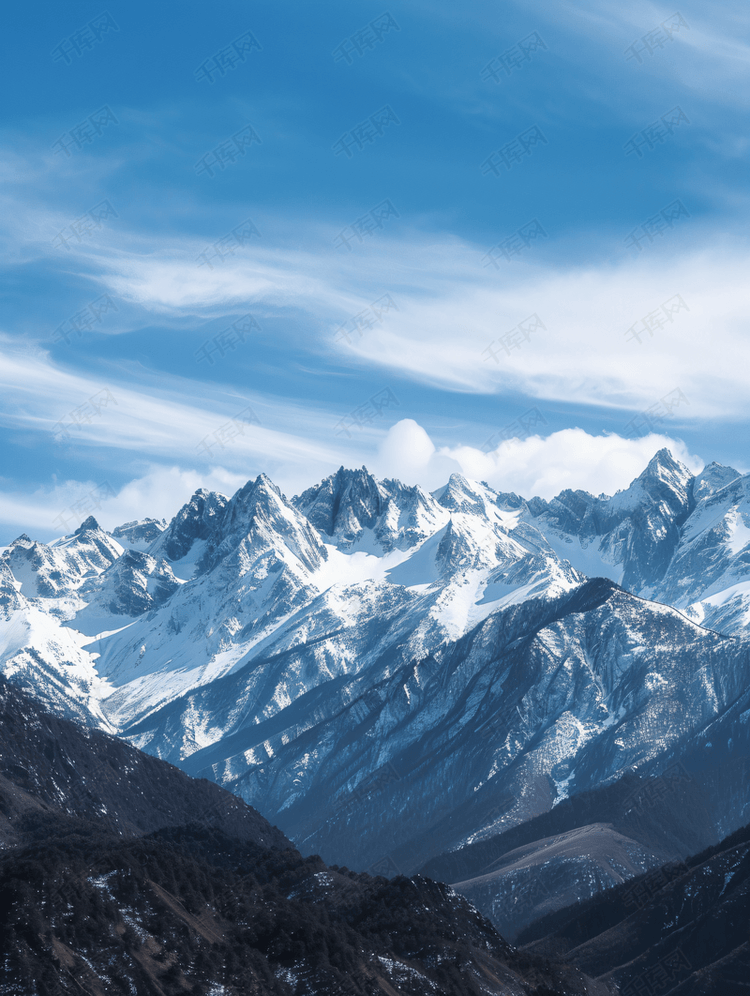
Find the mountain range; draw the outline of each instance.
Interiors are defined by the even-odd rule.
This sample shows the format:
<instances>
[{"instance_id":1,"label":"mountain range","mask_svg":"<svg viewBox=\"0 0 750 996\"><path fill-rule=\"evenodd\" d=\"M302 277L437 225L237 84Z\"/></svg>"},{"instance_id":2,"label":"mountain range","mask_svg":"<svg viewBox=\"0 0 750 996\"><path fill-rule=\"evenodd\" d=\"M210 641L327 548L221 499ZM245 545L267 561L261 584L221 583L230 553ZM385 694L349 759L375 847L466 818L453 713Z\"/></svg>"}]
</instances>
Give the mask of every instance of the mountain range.
<instances>
[{"instance_id":1,"label":"mountain range","mask_svg":"<svg viewBox=\"0 0 750 996\"><path fill-rule=\"evenodd\" d=\"M747 760L750 755L750 529L746 494L750 478L713 463L696 476L662 449L630 487L610 497L567 490L551 501L503 493L456 475L434 493L345 468L290 501L263 474L230 497L198 490L169 523L148 519L105 531L90 517L72 534L45 545L22 535L0 554L0 671L56 714L123 738L142 750L229 789L279 826L303 852L390 875L434 868L512 937L541 915L706 847L750 820ZM681 826L677 817L688 804L692 817Z\"/></svg>"}]
</instances>

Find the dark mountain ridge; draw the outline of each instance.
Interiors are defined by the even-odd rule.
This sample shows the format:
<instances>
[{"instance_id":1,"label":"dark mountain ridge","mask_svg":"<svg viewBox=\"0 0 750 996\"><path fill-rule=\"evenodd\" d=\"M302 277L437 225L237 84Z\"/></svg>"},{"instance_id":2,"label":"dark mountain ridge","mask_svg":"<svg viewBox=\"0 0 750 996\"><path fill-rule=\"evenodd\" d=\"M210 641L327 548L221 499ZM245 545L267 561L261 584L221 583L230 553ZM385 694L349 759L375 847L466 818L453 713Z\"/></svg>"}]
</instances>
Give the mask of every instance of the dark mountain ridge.
<instances>
[{"instance_id":1,"label":"dark mountain ridge","mask_svg":"<svg viewBox=\"0 0 750 996\"><path fill-rule=\"evenodd\" d=\"M518 940L526 951L563 959L607 984L615 983L623 996L746 996L750 991L750 826L745 826L717 844L679 863L667 864L587 900L537 920L523 931Z\"/></svg>"},{"instance_id":2,"label":"dark mountain ridge","mask_svg":"<svg viewBox=\"0 0 750 996\"><path fill-rule=\"evenodd\" d=\"M120 739L52 715L16 687L0 679L0 842L4 848L22 841L26 818L65 814L105 824L115 834L130 836L154 832L164 827L192 823L215 824L234 837L268 847L291 847L283 833L268 823L256 810L210 781L190 778L183 771L140 751Z\"/></svg>"},{"instance_id":3,"label":"dark mountain ridge","mask_svg":"<svg viewBox=\"0 0 750 996\"><path fill-rule=\"evenodd\" d=\"M113 738L49 715L20 691L2 682L0 688L0 808L4 841L0 856L0 994L33 996L72 994L140 996L245 996L376 996L435 996L610 996L613 988L588 981L575 967L551 965L547 959L515 951L465 899L445 886L420 877L389 880L326 866L317 855L305 858L255 811L214 784L193 780L180 771Z\"/></svg>"}]
</instances>

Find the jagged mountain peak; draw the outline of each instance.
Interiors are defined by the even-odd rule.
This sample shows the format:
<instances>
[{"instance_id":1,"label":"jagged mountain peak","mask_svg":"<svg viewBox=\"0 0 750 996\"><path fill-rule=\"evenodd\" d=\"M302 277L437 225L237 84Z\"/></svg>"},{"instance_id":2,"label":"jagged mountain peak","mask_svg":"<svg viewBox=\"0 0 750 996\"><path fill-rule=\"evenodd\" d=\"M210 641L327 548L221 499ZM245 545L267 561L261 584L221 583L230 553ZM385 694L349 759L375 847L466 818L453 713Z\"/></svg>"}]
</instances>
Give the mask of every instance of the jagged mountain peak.
<instances>
[{"instance_id":1,"label":"jagged mountain peak","mask_svg":"<svg viewBox=\"0 0 750 996\"><path fill-rule=\"evenodd\" d=\"M267 475L261 473L256 478L249 480L230 498L216 522L216 533L225 536L227 532L250 527L256 516L261 515L284 519L297 518L297 513L292 504L287 500L278 487Z\"/></svg>"},{"instance_id":2,"label":"jagged mountain peak","mask_svg":"<svg viewBox=\"0 0 750 996\"><path fill-rule=\"evenodd\" d=\"M132 528L154 524L163 527L167 524L165 519L155 519L150 517L146 517L142 519L131 520L124 523L112 530L112 536L123 535Z\"/></svg>"},{"instance_id":3,"label":"jagged mountain peak","mask_svg":"<svg viewBox=\"0 0 750 996\"><path fill-rule=\"evenodd\" d=\"M404 550L416 545L444 524L445 516L433 496L418 486L408 486L395 479L377 480L366 468L348 469L343 467L294 499L294 505L319 531L326 541L333 542L339 549L349 551L355 547L379 549L386 553L396 549Z\"/></svg>"},{"instance_id":4,"label":"jagged mountain peak","mask_svg":"<svg viewBox=\"0 0 750 996\"><path fill-rule=\"evenodd\" d=\"M721 490L728 485L741 478L741 474L732 467L713 462L706 466L693 480L693 494L696 500L699 501Z\"/></svg>"},{"instance_id":5,"label":"jagged mountain peak","mask_svg":"<svg viewBox=\"0 0 750 996\"><path fill-rule=\"evenodd\" d=\"M31 540L31 539L27 534L23 533L9 544L9 547L12 548L18 546L26 547L28 548L34 546L35 541Z\"/></svg>"},{"instance_id":6,"label":"jagged mountain peak","mask_svg":"<svg viewBox=\"0 0 750 996\"><path fill-rule=\"evenodd\" d=\"M348 469L342 465L336 472L295 498L293 503L309 520L314 526L327 536L333 537L338 532L353 542L362 529L373 527L386 499L386 494L364 465L361 469Z\"/></svg>"},{"instance_id":7,"label":"jagged mountain peak","mask_svg":"<svg viewBox=\"0 0 750 996\"><path fill-rule=\"evenodd\" d=\"M581 523L592 516L600 501L588 492L580 490L565 489L547 503L543 499L533 498L529 503L529 507L537 514L537 508L541 511L548 509L553 509L563 516L568 516Z\"/></svg>"},{"instance_id":8,"label":"jagged mountain peak","mask_svg":"<svg viewBox=\"0 0 750 996\"><path fill-rule=\"evenodd\" d=\"M101 531L101 527L95 517L92 515L87 517L75 531L75 535L78 535L88 531Z\"/></svg>"},{"instance_id":9,"label":"jagged mountain peak","mask_svg":"<svg viewBox=\"0 0 750 996\"><path fill-rule=\"evenodd\" d=\"M49 544L30 540L25 534L9 546L3 556L24 596L54 598L74 591L89 578L96 576L105 570L123 554L123 547L99 527L95 519L89 518L72 534L60 538Z\"/></svg>"},{"instance_id":10,"label":"jagged mountain peak","mask_svg":"<svg viewBox=\"0 0 750 996\"><path fill-rule=\"evenodd\" d=\"M654 478L670 483L679 481L684 487L693 476L688 467L674 457L670 450L664 446L653 456L638 479L643 480Z\"/></svg>"},{"instance_id":11,"label":"jagged mountain peak","mask_svg":"<svg viewBox=\"0 0 750 996\"><path fill-rule=\"evenodd\" d=\"M441 507L453 512L464 512L487 515L489 507L494 506L497 502L498 495L494 490L478 482L469 479L458 473L453 473L444 487L432 493Z\"/></svg>"},{"instance_id":12,"label":"jagged mountain peak","mask_svg":"<svg viewBox=\"0 0 750 996\"><path fill-rule=\"evenodd\" d=\"M214 529L216 522L229 500L225 495L200 488L194 493L190 499L176 514L166 529L157 536L148 552L155 557L163 557L172 562L183 560L190 553L197 541L202 541L204 545Z\"/></svg>"},{"instance_id":13,"label":"jagged mountain peak","mask_svg":"<svg viewBox=\"0 0 750 996\"><path fill-rule=\"evenodd\" d=\"M274 496L280 500L285 501L284 497L276 484L264 473L260 473L255 479L248 480L230 499L230 503L238 503L246 501L253 501L262 500L264 496Z\"/></svg>"},{"instance_id":14,"label":"jagged mountain peak","mask_svg":"<svg viewBox=\"0 0 750 996\"><path fill-rule=\"evenodd\" d=\"M145 518L124 523L112 530L111 536L128 549L145 552L163 532L167 528L168 522L164 519Z\"/></svg>"},{"instance_id":15,"label":"jagged mountain peak","mask_svg":"<svg viewBox=\"0 0 750 996\"><path fill-rule=\"evenodd\" d=\"M645 512L651 507L660 506L663 511L669 510L669 514L679 519L684 517L692 506L691 488L693 476L688 467L675 459L667 448L663 448L654 455L642 473L623 491L618 491L606 504L608 512L614 511L620 513L626 510L640 509Z\"/></svg>"},{"instance_id":16,"label":"jagged mountain peak","mask_svg":"<svg viewBox=\"0 0 750 996\"><path fill-rule=\"evenodd\" d=\"M242 546L245 552L240 560L257 557L264 549L283 556L286 549L309 571L315 570L326 557L326 551L317 533L303 514L291 504L266 474L259 474L257 478L249 481L233 495L217 517L198 568L203 572L209 571L230 552L236 551Z\"/></svg>"},{"instance_id":17,"label":"jagged mountain peak","mask_svg":"<svg viewBox=\"0 0 750 996\"><path fill-rule=\"evenodd\" d=\"M336 472L324 480L329 481L334 481L344 483L356 481L364 483L369 487L377 487L378 483L377 479L368 469L364 464L358 468L347 468L342 464Z\"/></svg>"}]
</instances>

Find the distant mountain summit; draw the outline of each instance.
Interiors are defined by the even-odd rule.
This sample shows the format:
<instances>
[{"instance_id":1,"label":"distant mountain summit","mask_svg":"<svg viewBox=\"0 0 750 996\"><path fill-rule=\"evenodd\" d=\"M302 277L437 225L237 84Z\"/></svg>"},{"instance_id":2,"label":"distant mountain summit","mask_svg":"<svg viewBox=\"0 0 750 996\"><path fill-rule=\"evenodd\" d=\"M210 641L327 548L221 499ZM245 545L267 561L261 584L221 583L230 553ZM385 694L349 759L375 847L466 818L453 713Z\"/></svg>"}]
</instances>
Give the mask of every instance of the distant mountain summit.
<instances>
[{"instance_id":1,"label":"distant mountain summit","mask_svg":"<svg viewBox=\"0 0 750 996\"><path fill-rule=\"evenodd\" d=\"M339 550L348 551L355 549L358 543L373 544L373 552L389 553L396 549L407 550L417 545L447 521L447 517L433 497L419 486L408 487L395 480L377 481L364 467L359 470L347 470L341 466L338 472L294 499L293 503L324 536L330 539Z\"/></svg>"},{"instance_id":2,"label":"distant mountain summit","mask_svg":"<svg viewBox=\"0 0 750 996\"><path fill-rule=\"evenodd\" d=\"M148 548L167 526L166 519L157 520L150 518L142 520L136 520L125 523L113 530L111 536L126 548L142 551Z\"/></svg>"}]
</instances>

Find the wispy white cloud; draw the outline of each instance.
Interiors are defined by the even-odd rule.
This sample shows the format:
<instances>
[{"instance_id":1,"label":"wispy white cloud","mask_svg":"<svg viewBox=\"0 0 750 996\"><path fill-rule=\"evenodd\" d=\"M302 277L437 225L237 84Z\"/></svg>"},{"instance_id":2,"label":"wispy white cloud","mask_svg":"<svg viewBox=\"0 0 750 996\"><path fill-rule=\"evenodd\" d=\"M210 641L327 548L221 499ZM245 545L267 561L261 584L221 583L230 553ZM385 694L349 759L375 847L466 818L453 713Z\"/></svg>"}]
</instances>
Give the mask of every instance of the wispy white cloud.
<instances>
[{"instance_id":1,"label":"wispy white cloud","mask_svg":"<svg viewBox=\"0 0 750 996\"><path fill-rule=\"evenodd\" d=\"M633 410L645 409L678 385L688 397L691 406L680 413L692 418L745 416L748 412L745 371L750 361L750 291L746 279L750 253L742 249L695 253L675 260L649 256L617 266L509 269L493 286L479 278L469 286L445 275L442 287L431 297L405 295L399 312L346 347L363 364L378 364L425 381L468 392L491 393L515 390L535 398ZM525 335L516 328L534 313L545 326Z\"/></svg>"},{"instance_id":2,"label":"wispy white cloud","mask_svg":"<svg viewBox=\"0 0 750 996\"><path fill-rule=\"evenodd\" d=\"M742 417L749 411L744 373L750 358L750 291L746 281L750 252L742 241L715 235L711 249L695 248L669 255L661 244L645 247L640 257L595 265L518 260L495 269L480 265L485 249L447 236L430 241L414 232L409 239L374 239L357 255L252 246L212 269L196 267L194 256L167 246L151 256L131 249L102 257L98 278L108 290L158 316L201 320L247 307L271 315L292 309L307 318L304 349L336 360L356 373L376 368L449 390L486 395L513 391L537 398L631 411L647 408L678 385L691 402L680 414L688 418ZM388 292L399 308L349 342L334 335L338 326L369 310L371 303ZM505 351L503 337L534 313L545 327ZM667 315L661 307L679 295L685 306L669 305Z\"/></svg>"},{"instance_id":3,"label":"wispy white cloud","mask_svg":"<svg viewBox=\"0 0 750 996\"><path fill-rule=\"evenodd\" d=\"M654 41L653 54L646 53L642 63L626 57L626 48L675 14L674 9L646 0L625 4L610 0L580 0L562 5L547 0L534 8L536 21L550 25L569 37L571 48L567 57L571 63L595 64L600 76L622 78L619 92L600 86L598 96L612 110L653 99L653 78L675 83L702 105L723 105L731 108L746 107L750 101L750 44L747 39L750 19L746 4L730 3L710 8L694 2L680 3L679 10L684 22L669 40ZM617 72L621 67L628 75ZM526 7L518 1L516 7Z\"/></svg>"},{"instance_id":4,"label":"wispy white cloud","mask_svg":"<svg viewBox=\"0 0 750 996\"><path fill-rule=\"evenodd\" d=\"M696 112L708 117L712 128L723 132L740 131L730 113L750 105L750 17L746 4L738 2L709 6L691 1L677 5L687 24L642 61L627 58L626 49L675 13L675 9L646 0L623 4L613 0L572 0L563 4L549 0L531 6L524 0L517 0L505 8L503 18L497 18L495 3L478 1L467 19L464 9L449 3L419 0L424 15L442 22L442 30L450 30L463 41L464 49L476 46L476 69L457 79L430 62L405 69L403 76L414 91L443 105L456 107L472 118L489 122L503 119L517 102L523 102L525 87L534 93L535 73L553 79L556 93L579 99L538 103L532 108L539 119L559 120L562 113L572 122L583 123L597 106L610 123L627 122L652 121L655 99L678 91ZM480 78L480 70L489 58L507 50L516 40L537 30L548 45L523 67L524 84L498 87Z\"/></svg>"},{"instance_id":5,"label":"wispy white cloud","mask_svg":"<svg viewBox=\"0 0 750 996\"><path fill-rule=\"evenodd\" d=\"M230 461L241 461L250 457L258 461L277 463L289 460L329 461L338 450L333 434L334 412L255 392L243 393L174 376L146 377L139 388L118 377L116 370L106 379L60 367L41 349L33 353L17 349L7 337L4 342L4 362L0 368L0 386L4 401L3 424L12 428L36 431L51 440L56 435L61 446L72 445L128 451L133 458L183 458L205 463L206 453L200 442L250 408L244 419L251 419L242 432L230 430L231 446L214 443L215 451L227 450ZM92 404L90 400L105 390L110 396ZM252 424L253 415L258 417L260 424ZM305 434L293 429L304 425Z\"/></svg>"}]
</instances>

